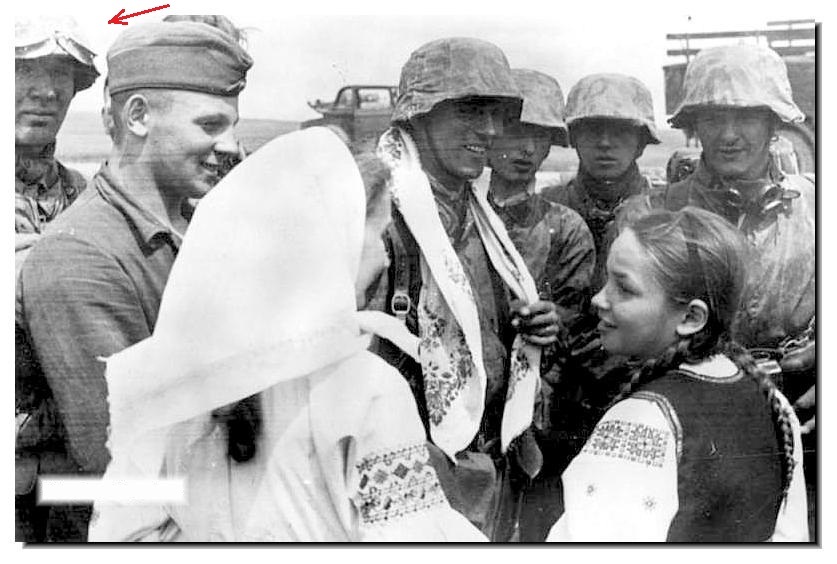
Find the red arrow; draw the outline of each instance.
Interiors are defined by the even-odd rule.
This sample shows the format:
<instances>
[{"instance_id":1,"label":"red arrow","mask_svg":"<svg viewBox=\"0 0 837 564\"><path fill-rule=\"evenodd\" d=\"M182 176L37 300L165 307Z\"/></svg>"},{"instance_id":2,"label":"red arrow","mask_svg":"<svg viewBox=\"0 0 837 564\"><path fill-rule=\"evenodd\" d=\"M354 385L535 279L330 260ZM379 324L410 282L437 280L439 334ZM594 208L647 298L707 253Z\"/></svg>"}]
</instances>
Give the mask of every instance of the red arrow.
<instances>
[{"instance_id":1,"label":"red arrow","mask_svg":"<svg viewBox=\"0 0 837 564\"><path fill-rule=\"evenodd\" d=\"M170 7L170 4L164 5L142 11L135 13L125 15L121 15L125 12L125 9L121 9L117 14L108 21L108 24L115 24L128 25L128 22L122 20L148 13Z\"/></svg>"}]
</instances>

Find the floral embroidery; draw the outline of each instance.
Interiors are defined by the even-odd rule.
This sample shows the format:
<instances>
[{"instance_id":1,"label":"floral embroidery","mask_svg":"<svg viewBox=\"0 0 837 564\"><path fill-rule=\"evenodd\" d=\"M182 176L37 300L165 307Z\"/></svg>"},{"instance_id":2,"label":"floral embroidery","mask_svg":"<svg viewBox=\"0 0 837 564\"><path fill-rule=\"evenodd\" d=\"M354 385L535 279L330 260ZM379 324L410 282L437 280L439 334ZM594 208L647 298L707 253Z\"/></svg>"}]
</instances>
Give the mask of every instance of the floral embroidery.
<instances>
[{"instance_id":1,"label":"floral embroidery","mask_svg":"<svg viewBox=\"0 0 837 564\"><path fill-rule=\"evenodd\" d=\"M507 394L507 399L513 396L517 384L525 378L531 369L531 364L529 358L525 353L522 343L516 338L511 356L509 382Z\"/></svg>"},{"instance_id":2,"label":"floral embroidery","mask_svg":"<svg viewBox=\"0 0 837 564\"><path fill-rule=\"evenodd\" d=\"M446 254L443 258L446 270L449 278L453 282L466 294L473 300L473 294L471 286L465 274L459 259L451 257Z\"/></svg>"},{"instance_id":3,"label":"floral embroidery","mask_svg":"<svg viewBox=\"0 0 837 564\"><path fill-rule=\"evenodd\" d=\"M584 447L583 452L593 455L600 455L623 459L657 467L662 467L670 433L664 430L633 422L618 420L608 420L597 425L590 439Z\"/></svg>"},{"instance_id":4,"label":"floral embroidery","mask_svg":"<svg viewBox=\"0 0 837 564\"><path fill-rule=\"evenodd\" d=\"M439 425L454 401L473 374L474 367L472 357L460 328L452 324L429 308L422 299L419 310L419 323L420 331L419 354L425 386L425 395L429 418L432 424ZM450 352L446 350L443 342L456 343Z\"/></svg>"},{"instance_id":5,"label":"floral embroidery","mask_svg":"<svg viewBox=\"0 0 837 564\"><path fill-rule=\"evenodd\" d=\"M657 504L656 500L652 497L648 496L643 499L643 505L646 510L651 511L655 509Z\"/></svg>"},{"instance_id":6,"label":"floral embroidery","mask_svg":"<svg viewBox=\"0 0 837 564\"><path fill-rule=\"evenodd\" d=\"M595 493L596 489L594 485L593 484L589 484L586 489L586 493L588 496L592 496Z\"/></svg>"},{"instance_id":7,"label":"floral embroidery","mask_svg":"<svg viewBox=\"0 0 837 564\"><path fill-rule=\"evenodd\" d=\"M429 463L429 454L424 443L394 450L379 452L365 456L356 466L360 479L357 503L364 523L375 524L392 520L445 503L446 499L435 471Z\"/></svg>"}]
</instances>

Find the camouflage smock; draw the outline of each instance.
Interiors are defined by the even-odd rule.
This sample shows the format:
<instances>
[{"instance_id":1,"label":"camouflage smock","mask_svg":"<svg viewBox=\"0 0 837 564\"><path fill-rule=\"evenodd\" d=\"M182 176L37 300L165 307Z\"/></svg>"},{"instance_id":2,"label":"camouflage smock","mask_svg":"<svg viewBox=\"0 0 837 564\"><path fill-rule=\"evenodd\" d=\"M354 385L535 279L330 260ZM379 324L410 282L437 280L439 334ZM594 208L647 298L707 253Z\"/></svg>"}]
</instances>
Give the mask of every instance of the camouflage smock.
<instances>
[{"instance_id":1,"label":"camouflage smock","mask_svg":"<svg viewBox=\"0 0 837 564\"><path fill-rule=\"evenodd\" d=\"M620 180L615 181L622 187L614 191L622 195L614 202L602 202L590 195L598 181L590 176L580 167L577 175L564 186L545 190L545 197L557 203L565 205L579 214L587 225L595 241L596 263L591 283L591 297L603 287L606 280L605 266L609 249L622 227L638 216L647 212L652 206L652 190L650 181L640 173L638 166L634 163Z\"/></svg>"},{"instance_id":2,"label":"camouflage smock","mask_svg":"<svg viewBox=\"0 0 837 564\"><path fill-rule=\"evenodd\" d=\"M503 222L511 239L521 254L538 287L542 297L557 304L562 319L579 314L584 306L586 295L591 282L596 259L593 237L583 219L575 211L564 205L550 202L538 194L527 195L524 199L502 203L489 196L491 205Z\"/></svg>"},{"instance_id":3,"label":"camouflage smock","mask_svg":"<svg viewBox=\"0 0 837 564\"><path fill-rule=\"evenodd\" d=\"M777 347L785 337L797 337L806 330L815 314L816 306L815 203L815 184L803 176L784 174L771 164L770 177L772 182L798 196L787 200L784 206L770 214L761 214L757 203L748 202L741 206L732 205L725 196L726 190L720 189L720 184L701 160L694 174L680 182L671 185L666 194L665 207L673 210L688 205L694 205L719 214L740 227L754 250L740 313L735 326L735 337L746 347Z\"/></svg>"},{"instance_id":4,"label":"camouflage smock","mask_svg":"<svg viewBox=\"0 0 837 564\"><path fill-rule=\"evenodd\" d=\"M47 224L67 208L86 187L87 180L77 171L65 167L54 158L55 143L47 146L38 157L30 158L16 155L15 164L15 268L16 278L29 251ZM16 318L20 314L16 290Z\"/></svg>"},{"instance_id":5,"label":"camouflage smock","mask_svg":"<svg viewBox=\"0 0 837 564\"><path fill-rule=\"evenodd\" d=\"M47 224L71 204L86 187L86 180L81 174L74 170L66 168L53 157L54 145L50 145L38 158L27 158L16 155L15 164L15 233L40 233Z\"/></svg>"}]
</instances>

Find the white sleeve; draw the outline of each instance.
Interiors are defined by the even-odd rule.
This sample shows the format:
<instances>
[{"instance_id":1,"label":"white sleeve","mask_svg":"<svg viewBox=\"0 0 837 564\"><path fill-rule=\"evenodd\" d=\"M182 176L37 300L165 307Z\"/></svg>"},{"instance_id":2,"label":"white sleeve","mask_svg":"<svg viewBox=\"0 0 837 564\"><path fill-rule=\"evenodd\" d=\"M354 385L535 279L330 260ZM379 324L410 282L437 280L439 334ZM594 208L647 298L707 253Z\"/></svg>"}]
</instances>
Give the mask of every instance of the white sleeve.
<instances>
[{"instance_id":1,"label":"white sleeve","mask_svg":"<svg viewBox=\"0 0 837 564\"><path fill-rule=\"evenodd\" d=\"M354 460L349 463L348 491L353 492L352 501L360 515L359 526L360 540L366 542L486 542L485 536L461 514L452 509L443 491L436 472L430 462L424 431L412 393L403 378L395 375L385 394L373 401L363 432L357 438Z\"/></svg>"},{"instance_id":2,"label":"white sleeve","mask_svg":"<svg viewBox=\"0 0 837 564\"><path fill-rule=\"evenodd\" d=\"M807 517L807 498L803 464L803 449L801 438L800 424L788 401L781 393L777 391L779 398L789 413L793 436L795 466L786 499L780 507L772 540L774 542L809 542L809 533Z\"/></svg>"},{"instance_id":3,"label":"white sleeve","mask_svg":"<svg viewBox=\"0 0 837 564\"><path fill-rule=\"evenodd\" d=\"M485 536L462 515L451 508L429 457L424 429L409 385L398 372L379 357L366 353L342 365L340 374L330 376L312 388L312 434L319 463L325 475L326 488L350 541L377 542L486 542Z\"/></svg>"},{"instance_id":4,"label":"white sleeve","mask_svg":"<svg viewBox=\"0 0 837 564\"><path fill-rule=\"evenodd\" d=\"M643 399L629 398L612 407L597 425L581 452L570 464L563 476L565 512L551 530L547 540L551 542L665 542L672 519L678 510L677 467L677 436L667 418L655 402Z\"/></svg>"}]
</instances>

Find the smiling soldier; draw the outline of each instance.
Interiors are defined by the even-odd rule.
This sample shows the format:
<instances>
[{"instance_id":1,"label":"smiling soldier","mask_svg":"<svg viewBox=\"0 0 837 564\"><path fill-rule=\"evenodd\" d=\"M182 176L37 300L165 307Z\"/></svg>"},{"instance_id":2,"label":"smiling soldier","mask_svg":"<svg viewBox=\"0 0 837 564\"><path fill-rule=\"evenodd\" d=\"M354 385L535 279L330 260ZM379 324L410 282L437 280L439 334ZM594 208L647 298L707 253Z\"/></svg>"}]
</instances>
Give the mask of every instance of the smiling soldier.
<instances>
[{"instance_id":1,"label":"smiling soldier","mask_svg":"<svg viewBox=\"0 0 837 564\"><path fill-rule=\"evenodd\" d=\"M379 353L399 368L411 384L432 445L433 463L452 506L481 528L493 540L509 540L515 529L516 478L539 471L540 454L529 431L539 377L540 347L555 342L558 318L553 303L539 300L535 283L500 220L472 181L482 175L490 148L508 120L519 116L521 99L504 54L497 46L477 39L453 38L434 41L418 48L404 65L392 125L379 142L379 155L391 167L394 221L389 233L391 264L384 283L389 311L402 318L412 332L420 337L419 363L409 361L384 342Z\"/></svg>"},{"instance_id":2,"label":"smiling soldier","mask_svg":"<svg viewBox=\"0 0 837 564\"><path fill-rule=\"evenodd\" d=\"M673 127L694 130L704 150L694 174L668 188L665 205L673 211L689 204L713 211L740 228L750 242L754 260L750 262L741 310L733 327L733 337L751 350L759 365L770 373L800 413L807 444L805 465L807 473L816 469L815 433L816 331L815 183L803 176L783 173L769 152L779 124L803 121L804 116L793 100L785 63L776 52L764 46L738 45L703 49L689 64L684 81L685 98L670 120ZM816 500L810 496L809 506Z\"/></svg>"},{"instance_id":3,"label":"smiling soldier","mask_svg":"<svg viewBox=\"0 0 837 564\"><path fill-rule=\"evenodd\" d=\"M245 76L253 61L231 36L212 26L195 22L165 22L130 27L117 38L108 53L108 82L112 103L114 144L109 158L74 205L49 227L24 264L21 276L23 309L30 339L39 359L61 429L54 448L69 460L62 474L102 475L107 465L107 391L101 357L107 357L149 336L155 323L162 292L187 224L180 211L186 198L200 198L219 181L222 158L239 153L233 130L238 118L238 95L245 85ZM79 506L79 520L85 522L79 540L85 540L88 506Z\"/></svg>"}]
</instances>

